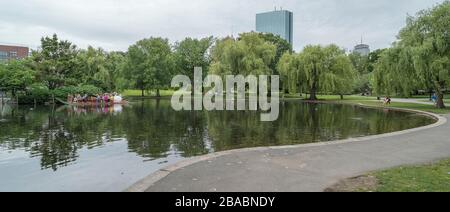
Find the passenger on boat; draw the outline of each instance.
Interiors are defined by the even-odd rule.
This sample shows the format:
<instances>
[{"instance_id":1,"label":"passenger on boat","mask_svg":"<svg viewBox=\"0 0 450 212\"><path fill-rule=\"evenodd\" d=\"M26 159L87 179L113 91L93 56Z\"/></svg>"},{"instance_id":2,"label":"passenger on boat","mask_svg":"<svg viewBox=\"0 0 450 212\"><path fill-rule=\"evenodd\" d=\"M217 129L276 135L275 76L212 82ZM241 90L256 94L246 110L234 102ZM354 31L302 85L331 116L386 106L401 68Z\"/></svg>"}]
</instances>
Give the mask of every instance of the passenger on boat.
<instances>
[{"instance_id":1,"label":"passenger on boat","mask_svg":"<svg viewBox=\"0 0 450 212\"><path fill-rule=\"evenodd\" d=\"M109 98L108 94L105 93L103 97L104 104L109 104Z\"/></svg>"},{"instance_id":2,"label":"passenger on boat","mask_svg":"<svg viewBox=\"0 0 450 212\"><path fill-rule=\"evenodd\" d=\"M101 103L101 98L100 94L97 94L95 98L96 103L97 105Z\"/></svg>"},{"instance_id":3,"label":"passenger on boat","mask_svg":"<svg viewBox=\"0 0 450 212\"><path fill-rule=\"evenodd\" d=\"M88 100L88 95L86 94L84 94L83 98L82 96L82 100L85 104Z\"/></svg>"},{"instance_id":4,"label":"passenger on boat","mask_svg":"<svg viewBox=\"0 0 450 212\"><path fill-rule=\"evenodd\" d=\"M123 102L121 101L123 100L121 96L120 95L116 95L114 98L114 102L115 104L119 104Z\"/></svg>"},{"instance_id":5,"label":"passenger on boat","mask_svg":"<svg viewBox=\"0 0 450 212\"><path fill-rule=\"evenodd\" d=\"M67 101L68 103L72 103L74 98L75 97L71 94L68 94Z\"/></svg>"},{"instance_id":6,"label":"passenger on boat","mask_svg":"<svg viewBox=\"0 0 450 212\"><path fill-rule=\"evenodd\" d=\"M76 94L76 97L75 97L73 102L76 103L80 102L81 100L82 102L82 98L80 94Z\"/></svg>"}]
</instances>

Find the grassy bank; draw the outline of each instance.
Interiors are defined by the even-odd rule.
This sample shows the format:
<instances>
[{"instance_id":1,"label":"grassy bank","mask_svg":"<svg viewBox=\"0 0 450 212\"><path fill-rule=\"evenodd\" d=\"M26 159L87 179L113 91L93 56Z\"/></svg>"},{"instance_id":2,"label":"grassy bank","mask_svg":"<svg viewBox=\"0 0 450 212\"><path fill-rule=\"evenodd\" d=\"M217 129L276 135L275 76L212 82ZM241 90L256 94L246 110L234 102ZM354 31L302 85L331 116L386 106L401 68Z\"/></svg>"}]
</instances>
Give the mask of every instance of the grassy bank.
<instances>
[{"instance_id":1,"label":"grassy bank","mask_svg":"<svg viewBox=\"0 0 450 212\"><path fill-rule=\"evenodd\" d=\"M375 106L388 107L386 108L392 107L405 109L409 109L418 110L440 114L446 114L450 113L450 108L442 109L438 109L432 105L421 104L411 103L402 103L394 102L388 106L384 106L382 102L375 97L370 97L355 95L346 95L342 101L339 95L318 95L318 98L322 101L331 101L340 102L346 104L360 104L368 106ZM123 96L131 98L138 98L142 97L140 90L126 90L123 92ZM304 95L300 96L299 94L286 94L282 96L286 99L304 99L308 96ZM162 97L169 97L173 95L174 91L172 90L161 90L160 93ZM148 91L144 92L144 98L156 97L156 91ZM423 99L423 101L427 101L427 96L414 96L414 99ZM446 99L446 102L450 104L450 99Z\"/></svg>"},{"instance_id":2,"label":"grassy bank","mask_svg":"<svg viewBox=\"0 0 450 212\"><path fill-rule=\"evenodd\" d=\"M331 188L327 189L327 191L331 191L338 192L342 191L359 192L450 192L450 159L449 159L427 165L411 166L405 166L383 171L376 172L363 176L346 180L339 183Z\"/></svg>"},{"instance_id":3,"label":"grassy bank","mask_svg":"<svg viewBox=\"0 0 450 212\"><path fill-rule=\"evenodd\" d=\"M351 100L347 101L343 101L343 103L360 104L368 106L379 106L389 108L395 108L408 109L424 111L439 114L446 114L450 113L450 108L440 109L436 108L434 105L430 105L413 103L402 103L394 102L392 103L388 106L382 105L384 104L380 101L376 101L358 100Z\"/></svg>"},{"instance_id":4,"label":"grassy bank","mask_svg":"<svg viewBox=\"0 0 450 212\"><path fill-rule=\"evenodd\" d=\"M334 95L318 95L318 99L322 101L331 101L338 102L346 104L359 104L369 106L373 106L391 108L411 109L435 113L438 114L446 114L450 113L450 108L443 109L439 109L432 105L423 104L415 103L402 103L393 101L389 106L384 105L382 100L377 100L377 97L368 97L364 96L352 95L344 96L343 100L340 99L340 96ZM285 95L284 97L287 99L302 99L306 98L306 95ZM446 102L450 104L450 99L446 99ZM423 101L427 101L427 99L423 99ZM417 99L420 101L420 98L414 98ZM420 96L415 96L418 97Z\"/></svg>"},{"instance_id":5,"label":"grassy bank","mask_svg":"<svg viewBox=\"0 0 450 212\"><path fill-rule=\"evenodd\" d=\"M126 90L122 92L122 93L124 97L142 97L142 91L140 90ZM163 97L172 96L174 92L173 90L160 90L160 95ZM144 97L156 97L156 91L144 91Z\"/></svg>"}]
</instances>

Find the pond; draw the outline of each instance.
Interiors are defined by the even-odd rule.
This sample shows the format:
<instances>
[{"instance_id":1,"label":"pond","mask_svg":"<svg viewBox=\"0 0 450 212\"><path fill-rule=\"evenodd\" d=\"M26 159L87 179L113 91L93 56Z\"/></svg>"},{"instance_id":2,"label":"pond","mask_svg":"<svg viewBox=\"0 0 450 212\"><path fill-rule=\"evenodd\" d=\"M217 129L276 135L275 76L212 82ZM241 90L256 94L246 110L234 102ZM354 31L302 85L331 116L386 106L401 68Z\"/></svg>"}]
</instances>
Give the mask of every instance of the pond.
<instances>
[{"instance_id":1,"label":"pond","mask_svg":"<svg viewBox=\"0 0 450 212\"><path fill-rule=\"evenodd\" d=\"M63 106L59 107L45 106L38 107L24 106L13 108L6 106L1 107L0 126L0 191L121 191L146 176L166 166L187 158L219 151L250 147L299 144L334 140L393 132L433 124L435 120L422 115L396 111L364 108L350 105L314 104L293 101L281 102L279 119L274 122L260 122L259 113L254 111L176 112L172 110L169 100L145 100L132 102L127 106L118 106L106 108Z\"/></svg>"}]
</instances>

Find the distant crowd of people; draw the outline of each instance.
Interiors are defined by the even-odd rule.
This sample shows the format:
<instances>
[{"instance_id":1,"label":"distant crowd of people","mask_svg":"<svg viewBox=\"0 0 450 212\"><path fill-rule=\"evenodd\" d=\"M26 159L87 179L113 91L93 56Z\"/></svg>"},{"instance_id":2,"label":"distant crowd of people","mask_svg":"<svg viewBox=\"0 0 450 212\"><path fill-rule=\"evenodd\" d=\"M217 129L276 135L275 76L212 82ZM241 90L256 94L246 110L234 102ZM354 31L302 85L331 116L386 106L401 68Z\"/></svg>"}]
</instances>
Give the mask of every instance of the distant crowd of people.
<instances>
[{"instance_id":1,"label":"distant crowd of people","mask_svg":"<svg viewBox=\"0 0 450 212\"><path fill-rule=\"evenodd\" d=\"M71 104L74 103L78 104L79 103L103 104L105 105L114 104L119 104L123 102L123 99L121 95L116 93L103 93L105 94L90 95L86 94L82 95L78 94L73 95L71 94L68 95L67 102Z\"/></svg>"}]
</instances>

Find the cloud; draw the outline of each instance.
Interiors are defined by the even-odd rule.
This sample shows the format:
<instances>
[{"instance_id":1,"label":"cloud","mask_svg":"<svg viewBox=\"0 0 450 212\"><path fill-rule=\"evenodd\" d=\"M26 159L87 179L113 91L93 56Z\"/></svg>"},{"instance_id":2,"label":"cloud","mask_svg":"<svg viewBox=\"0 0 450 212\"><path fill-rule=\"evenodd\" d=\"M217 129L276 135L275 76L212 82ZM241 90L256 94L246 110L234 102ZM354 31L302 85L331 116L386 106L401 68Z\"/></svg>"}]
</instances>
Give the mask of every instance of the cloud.
<instances>
[{"instance_id":1,"label":"cloud","mask_svg":"<svg viewBox=\"0 0 450 212\"><path fill-rule=\"evenodd\" d=\"M53 0L15 0L15 1L0 1L0 42L9 43L20 43L35 48L39 45L40 37L57 33L61 38L70 40L81 47L85 47L89 45L99 46L109 50L125 50L133 43L142 38L154 36L168 37L172 42L188 37L203 37L212 35L219 37L254 30L256 13L273 10L274 4L294 12L294 48L298 50L308 44L324 44L335 43L346 48L352 48L363 36L365 42L371 45L372 49L388 47L395 39L396 34L404 24L407 13L413 14L422 9L426 9L443 0L380 0L376 1L368 0L268 0L193 0L189 1L177 0L67 0L63 1Z\"/></svg>"}]
</instances>

